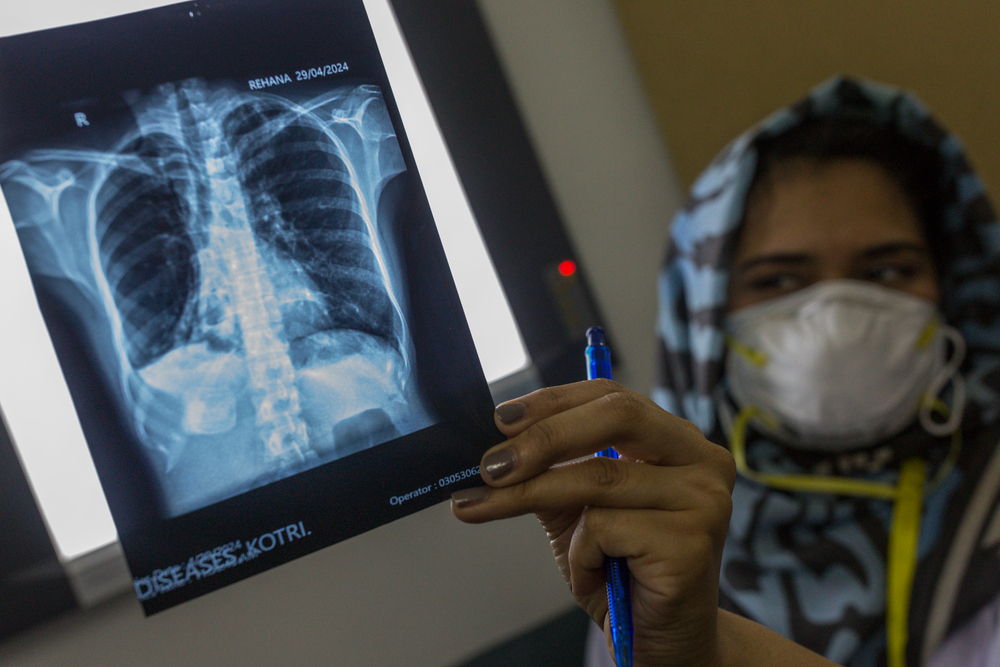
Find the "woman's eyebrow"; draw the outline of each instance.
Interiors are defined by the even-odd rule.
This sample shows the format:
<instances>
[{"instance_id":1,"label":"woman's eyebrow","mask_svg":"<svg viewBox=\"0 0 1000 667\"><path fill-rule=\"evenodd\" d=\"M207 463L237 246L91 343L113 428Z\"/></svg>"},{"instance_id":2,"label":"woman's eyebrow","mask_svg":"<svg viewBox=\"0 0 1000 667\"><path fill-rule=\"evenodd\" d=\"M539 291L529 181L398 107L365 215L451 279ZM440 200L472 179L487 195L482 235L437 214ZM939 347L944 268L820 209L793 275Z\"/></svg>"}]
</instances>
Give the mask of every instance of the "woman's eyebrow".
<instances>
[{"instance_id":1,"label":"woman's eyebrow","mask_svg":"<svg viewBox=\"0 0 1000 667\"><path fill-rule=\"evenodd\" d=\"M926 256L930 256L930 252L926 245L915 242L905 241L881 244L867 249L861 253L860 257L865 260L880 259L902 253L914 253Z\"/></svg>"},{"instance_id":2,"label":"woman's eyebrow","mask_svg":"<svg viewBox=\"0 0 1000 667\"><path fill-rule=\"evenodd\" d=\"M751 257L738 263L736 270L739 272L744 272L757 266L773 264L786 266L807 264L815 259L813 255L806 253L772 253Z\"/></svg>"}]
</instances>

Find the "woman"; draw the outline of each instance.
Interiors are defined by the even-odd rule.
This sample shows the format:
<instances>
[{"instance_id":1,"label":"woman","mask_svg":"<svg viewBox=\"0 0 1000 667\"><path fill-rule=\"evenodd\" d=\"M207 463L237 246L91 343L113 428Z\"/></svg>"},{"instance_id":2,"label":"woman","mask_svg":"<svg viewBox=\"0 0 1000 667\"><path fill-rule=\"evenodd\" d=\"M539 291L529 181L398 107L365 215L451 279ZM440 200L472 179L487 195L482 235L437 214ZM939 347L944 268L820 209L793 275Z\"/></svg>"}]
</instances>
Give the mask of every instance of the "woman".
<instances>
[{"instance_id":1,"label":"woman","mask_svg":"<svg viewBox=\"0 0 1000 667\"><path fill-rule=\"evenodd\" d=\"M751 618L836 661L851 665L947 663L988 659L994 649L1000 572L997 560L1000 426L1000 227L956 140L941 130L917 101L893 89L863 81L835 79L734 141L695 184L690 203L677 217L661 286L664 384L654 393L659 408L620 387L598 382L544 390L498 407L498 424L511 439L483 457L485 487L455 497L458 518L479 522L534 510L548 529L556 558L579 603L600 623L606 614L600 565L606 555L627 557L634 576L637 662L795 664L821 659L742 618ZM549 470L549 465L600 449L612 443L632 462L593 461ZM730 462L723 452L671 414L684 418L733 452L738 469L728 530ZM723 606L737 615L715 609L717 589Z\"/></svg>"}]
</instances>

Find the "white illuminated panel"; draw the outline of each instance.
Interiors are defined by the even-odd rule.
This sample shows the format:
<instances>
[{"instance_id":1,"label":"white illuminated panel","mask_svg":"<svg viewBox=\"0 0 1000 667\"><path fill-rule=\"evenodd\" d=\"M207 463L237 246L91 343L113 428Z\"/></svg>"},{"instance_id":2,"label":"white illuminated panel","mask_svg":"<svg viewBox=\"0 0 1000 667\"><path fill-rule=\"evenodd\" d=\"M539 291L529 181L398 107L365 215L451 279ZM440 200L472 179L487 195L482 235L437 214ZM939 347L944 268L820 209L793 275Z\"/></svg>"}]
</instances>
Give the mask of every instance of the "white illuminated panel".
<instances>
[{"instance_id":1,"label":"white illuminated panel","mask_svg":"<svg viewBox=\"0 0 1000 667\"><path fill-rule=\"evenodd\" d=\"M392 11L387 0L364 0L375 36L423 183L487 380L491 382L521 370L527 365L527 355L517 327L455 170Z\"/></svg>"},{"instance_id":2,"label":"white illuminated panel","mask_svg":"<svg viewBox=\"0 0 1000 667\"><path fill-rule=\"evenodd\" d=\"M68 561L112 543L118 538L68 391L30 285L29 275L6 204L0 197L0 312L5 320L0 327L0 407L61 559ZM524 369L529 362L517 327L404 42L387 0L364 0L400 112L486 376L490 383ZM35 0L29 3L0 3L0 37L107 17L172 4L158 0Z\"/></svg>"}]
</instances>

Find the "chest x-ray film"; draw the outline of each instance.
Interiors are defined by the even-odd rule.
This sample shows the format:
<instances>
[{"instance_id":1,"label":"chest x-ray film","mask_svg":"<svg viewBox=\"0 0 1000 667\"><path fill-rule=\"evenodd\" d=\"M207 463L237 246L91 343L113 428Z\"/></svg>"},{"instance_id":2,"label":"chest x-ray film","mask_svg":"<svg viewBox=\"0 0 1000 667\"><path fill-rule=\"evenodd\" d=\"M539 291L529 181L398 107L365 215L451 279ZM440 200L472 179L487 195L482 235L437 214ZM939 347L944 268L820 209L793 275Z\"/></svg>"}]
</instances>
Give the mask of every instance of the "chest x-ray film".
<instances>
[{"instance_id":1,"label":"chest x-ray film","mask_svg":"<svg viewBox=\"0 0 1000 667\"><path fill-rule=\"evenodd\" d=\"M35 301L103 488L143 606L152 613L428 506L476 479L480 452L499 437L491 424L491 401L368 14L386 3L360 0L221 0L192 2L0 40L0 183L10 213L0 243L19 248L2 289ZM15 440L22 424L6 411Z\"/></svg>"}]
</instances>

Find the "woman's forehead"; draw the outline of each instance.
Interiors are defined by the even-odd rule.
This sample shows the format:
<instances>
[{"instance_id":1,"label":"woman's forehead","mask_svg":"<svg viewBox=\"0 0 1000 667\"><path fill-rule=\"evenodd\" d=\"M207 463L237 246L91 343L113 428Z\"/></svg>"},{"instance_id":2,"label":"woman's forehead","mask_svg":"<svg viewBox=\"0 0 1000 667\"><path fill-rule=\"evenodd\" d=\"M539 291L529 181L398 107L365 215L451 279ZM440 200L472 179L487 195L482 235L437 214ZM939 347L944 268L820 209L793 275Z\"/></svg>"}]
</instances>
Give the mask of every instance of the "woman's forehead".
<instances>
[{"instance_id":1,"label":"woman's forehead","mask_svg":"<svg viewBox=\"0 0 1000 667\"><path fill-rule=\"evenodd\" d=\"M793 165L772 172L771 178L750 196L737 250L737 258L763 253L822 253L835 250L842 252L893 242L925 243L923 230L916 213L902 190L883 167L864 159L840 159L829 163Z\"/></svg>"}]
</instances>

